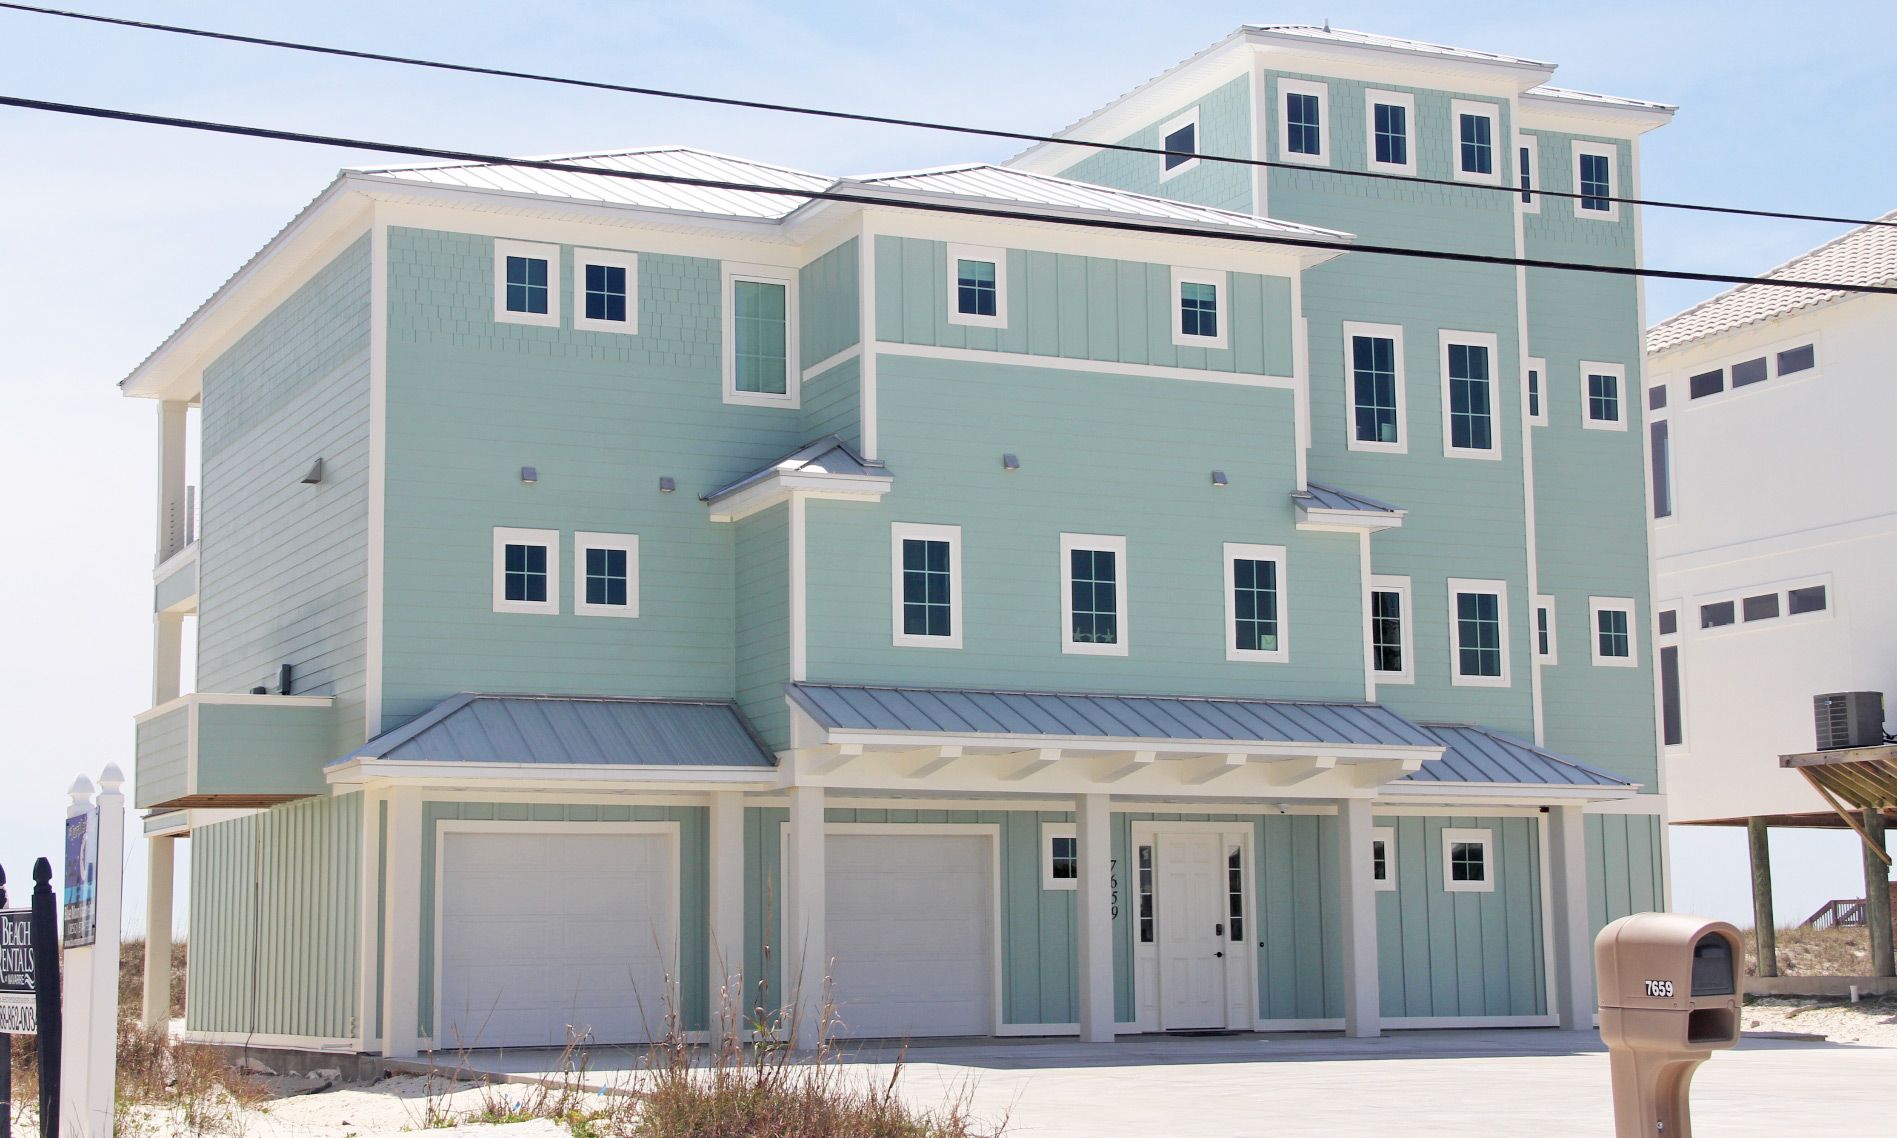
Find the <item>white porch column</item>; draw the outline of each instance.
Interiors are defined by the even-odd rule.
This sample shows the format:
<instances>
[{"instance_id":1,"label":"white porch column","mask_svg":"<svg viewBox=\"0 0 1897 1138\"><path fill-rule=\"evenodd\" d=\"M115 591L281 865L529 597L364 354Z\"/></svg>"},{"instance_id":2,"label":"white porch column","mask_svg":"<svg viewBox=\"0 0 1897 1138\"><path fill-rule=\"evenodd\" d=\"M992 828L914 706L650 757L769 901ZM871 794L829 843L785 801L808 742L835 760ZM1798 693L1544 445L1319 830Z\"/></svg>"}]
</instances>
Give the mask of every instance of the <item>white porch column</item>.
<instances>
[{"instance_id":1,"label":"white porch column","mask_svg":"<svg viewBox=\"0 0 1897 1138\"><path fill-rule=\"evenodd\" d=\"M1373 802L1365 798L1351 798L1338 801L1340 832L1340 890L1344 955L1345 1034L1350 1037L1378 1037L1381 1033L1381 1017L1378 930L1375 883L1372 871L1372 834Z\"/></svg>"},{"instance_id":2,"label":"white porch column","mask_svg":"<svg viewBox=\"0 0 1897 1138\"><path fill-rule=\"evenodd\" d=\"M153 684L152 706L161 705L181 695L182 682L183 627L185 612L161 611L154 615Z\"/></svg>"},{"instance_id":3,"label":"white porch column","mask_svg":"<svg viewBox=\"0 0 1897 1138\"><path fill-rule=\"evenodd\" d=\"M1588 902L1584 806L1580 804L1551 806L1546 817L1549 828L1550 894L1556 1001L1556 1012L1561 1028L1578 1031L1593 1031L1594 999L1594 956Z\"/></svg>"},{"instance_id":4,"label":"white porch column","mask_svg":"<svg viewBox=\"0 0 1897 1138\"><path fill-rule=\"evenodd\" d=\"M382 1040L384 1056L394 1058L415 1057L419 1050L420 905L422 836L421 799L419 790L402 788L390 791L386 867L387 912L383 923L386 927Z\"/></svg>"},{"instance_id":5,"label":"white porch column","mask_svg":"<svg viewBox=\"0 0 1897 1138\"><path fill-rule=\"evenodd\" d=\"M721 791L712 793L709 810L710 944L709 980L712 1027L716 1035L737 1030L746 1018L747 997L743 975L745 956L743 899L744 881L744 797L741 791Z\"/></svg>"},{"instance_id":6,"label":"white porch column","mask_svg":"<svg viewBox=\"0 0 1897 1138\"><path fill-rule=\"evenodd\" d=\"M164 1029L169 1022L173 911L175 835L160 835L148 838L148 881L142 1012L141 1021L149 1029Z\"/></svg>"},{"instance_id":7,"label":"white porch column","mask_svg":"<svg viewBox=\"0 0 1897 1138\"><path fill-rule=\"evenodd\" d=\"M1112 929L1111 796L1101 793L1078 795L1076 816L1078 874L1077 921L1079 1016L1079 1038L1084 1043L1112 1043L1116 1020Z\"/></svg>"},{"instance_id":8,"label":"white porch column","mask_svg":"<svg viewBox=\"0 0 1897 1138\"><path fill-rule=\"evenodd\" d=\"M793 1047L803 1050L815 1049L821 1042L824 1009L829 994L825 991L828 961L825 939L825 808L823 787L800 786L789 789L788 863L785 874L785 907L789 940L781 956L786 1005L791 1009Z\"/></svg>"}]
</instances>

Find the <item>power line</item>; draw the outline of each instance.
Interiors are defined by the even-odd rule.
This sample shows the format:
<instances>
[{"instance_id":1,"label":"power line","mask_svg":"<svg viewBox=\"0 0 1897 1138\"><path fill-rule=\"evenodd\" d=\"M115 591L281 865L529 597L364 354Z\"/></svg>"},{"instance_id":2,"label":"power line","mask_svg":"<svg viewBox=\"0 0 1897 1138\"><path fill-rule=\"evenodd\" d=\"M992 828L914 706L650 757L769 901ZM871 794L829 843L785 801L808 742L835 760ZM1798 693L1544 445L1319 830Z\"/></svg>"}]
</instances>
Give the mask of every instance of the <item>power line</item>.
<instances>
[{"instance_id":1,"label":"power line","mask_svg":"<svg viewBox=\"0 0 1897 1138\"><path fill-rule=\"evenodd\" d=\"M1378 254L1419 259L1730 284L1760 284L1812 290L1897 295L1897 287L1693 272L1363 244L1313 237L1221 230L1199 226L1129 221L905 198L834 189L812 190L699 177L611 169L558 160L517 158L473 152L314 134L0 95L0 105L76 116L456 162L553 171L653 183L1004 220L1054 224L1152 235L1218 239L1236 242Z\"/></svg>"},{"instance_id":2,"label":"power line","mask_svg":"<svg viewBox=\"0 0 1897 1138\"><path fill-rule=\"evenodd\" d=\"M700 103L1034 143L1054 144L1159 157L1195 158L1204 161L1415 184L1519 194L1520 187L1308 165L1299 163L1066 138L1047 135L687 92L327 46L39 6L0 0L0 9L173 34L338 57ZM1530 188L1532 194L1561 199L1581 199L1719 214L1864 226L1897 227L1897 221L1866 219Z\"/></svg>"}]
</instances>

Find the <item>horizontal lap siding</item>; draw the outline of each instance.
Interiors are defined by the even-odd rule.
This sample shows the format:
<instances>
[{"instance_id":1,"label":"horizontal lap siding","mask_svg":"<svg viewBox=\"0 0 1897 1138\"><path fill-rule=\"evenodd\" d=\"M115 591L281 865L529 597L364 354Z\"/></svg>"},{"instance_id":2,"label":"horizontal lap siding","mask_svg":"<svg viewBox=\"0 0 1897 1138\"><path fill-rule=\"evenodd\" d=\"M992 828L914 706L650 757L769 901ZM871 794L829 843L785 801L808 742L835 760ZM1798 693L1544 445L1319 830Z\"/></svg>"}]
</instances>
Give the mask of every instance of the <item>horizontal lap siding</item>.
<instances>
[{"instance_id":1,"label":"horizontal lap siding","mask_svg":"<svg viewBox=\"0 0 1897 1138\"><path fill-rule=\"evenodd\" d=\"M188 790L188 740L190 708L181 707L138 724L135 728L135 801L140 808L148 807L183 796Z\"/></svg>"},{"instance_id":2,"label":"horizontal lap siding","mask_svg":"<svg viewBox=\"0 0 1897 1138\"><path fill-rule=\"evenodd\" d=\"M736 564L734 597L736 633L736 692L741 711L768 748L774 752L788 748L790 715L783 686L790 678L790 653L788 505L777 505L734 523Z\"/></svg>"},{"instance_id":3,"label":"horizontal lap siding","mask_svg":"<svg viewBox=\"0 0 1897 1138\"><path fill-rule=\"evenodd\" d=\"M808 368L859 342L860 306L859 275L859 239L851 238L802 268L799 273L799 332L801 366Z\"/></svg>"}]
</instances>

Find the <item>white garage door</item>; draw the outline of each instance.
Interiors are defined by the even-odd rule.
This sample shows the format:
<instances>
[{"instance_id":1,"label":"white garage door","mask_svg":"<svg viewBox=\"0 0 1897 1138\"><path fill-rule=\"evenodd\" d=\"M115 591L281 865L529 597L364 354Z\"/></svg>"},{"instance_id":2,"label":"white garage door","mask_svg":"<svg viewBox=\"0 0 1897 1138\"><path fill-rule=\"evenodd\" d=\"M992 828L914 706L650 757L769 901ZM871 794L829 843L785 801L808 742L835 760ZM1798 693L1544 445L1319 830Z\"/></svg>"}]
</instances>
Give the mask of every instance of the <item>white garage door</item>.
<instances>
[{"instance_id":1,"label":"white garage door","mask_svg":"<svg viewBox=\"0 0 1897 1138\"><path fill-rule=\"evenodd\" d=\"M442 842L438 1048L563 1045L570 1026L602 1043L643 1041L663 1032L665 964L676 955L676 877L669 834L448 832Z\"/></svg>"},{"instance_id":2,"label":"white garage door","mask_svg":"<svg viewBox=\"0 0 1897 1138\"><path fill-rule=\"evenodd\" d=\"M838 834L827 837L826 932L842 1034L858 1037L909 1037L989 1034L993 1031L991 838L987 836Z\"/></svg>"}]
</instances>

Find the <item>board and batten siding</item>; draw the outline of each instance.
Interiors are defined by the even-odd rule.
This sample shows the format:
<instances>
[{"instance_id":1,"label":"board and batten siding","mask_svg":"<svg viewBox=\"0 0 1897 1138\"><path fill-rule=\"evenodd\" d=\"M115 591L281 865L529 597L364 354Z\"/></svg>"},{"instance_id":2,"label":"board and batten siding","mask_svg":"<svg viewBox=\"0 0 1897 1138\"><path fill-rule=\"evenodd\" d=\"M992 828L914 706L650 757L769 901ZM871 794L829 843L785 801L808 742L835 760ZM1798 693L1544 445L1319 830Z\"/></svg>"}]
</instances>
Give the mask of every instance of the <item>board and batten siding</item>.
<instances>
[{"instance_id":1,"label":"board and batten siding","mask_svg":"<svg viewBox=\"0 0 1897 1138\"><path fill-rule=\"evenodd\" d=\"M331 749L337 755L362 742L366 663L369 424L370 241L366 234L334 258L204 369L202 415L202 531L199 544L200 608L198 623L197 688L207 692L243 692L261 684L275 690L278 665L292 664L296 694L335 696ZM300 481L319 458L323 465L321 483L307 486Z\"/></svg>"},{"instance_id":2,"label":"board and batten siding","mask_svg":"<svg viewBox=\"0 0 1897 1138\"><path fill-rule=\"evenodd\" d=\"M1634 913L1665 909L1662 819L1658 815L1626 814L1586 815L1589 903L1592 928L1595 933L1613 920Z\"/></svg>"},{"instance_id":3,"label":"board and batten siding","mask_svg":"<svg viewBox=\"0 0 1897 1138\"><path fill-rule=\"evenodd\" d=\"M666 822L678 825L678 954L675 965L681 1026L689 1032L708 1029L709 861L707 808L700 806L681 806L499 802L426 802L422 803L418 1005L418 1031L424 1039L432 1035L434 1022L437 826L441 821L553 822ZM662 1032L662 1022L669 1008L655 1007L642 1009L656 1032Z\"/></svg>"},{"instance_id":4,"label":"board and batten siding","mask_svg":"<svg viewBox=\"0 0 1897 1138\"><path fill-rule=\"evenodd\" d=\"M1547 1014L1546 950L1542 912L1542 852L1539 819L1519 817L1378 816L1376 825L1394 827L1396 890L1377 893L1381 1009L1385 1018L1535 1016ZM1497 882L1492 892L1446 892L1442 831L1447 828L1488 830L1492 836L1491 869Z\"/></svg>"},{"instance_id":5,"label":"board and batten siding","mask_svg":"<svg viewBox=\"0 0 1897 1138\"><path fill-rule=\"evenodd\" d=\"M358 939L362 794L354 793L331 797L314 797L191 830L187 1028L194 1033L285 1035L339 1043L355 1036L360 950Z\"/></svg>"},{"instance_id":6,"label":"board and batten siding","mask_svg":"<svg viewBox=\"0 0 1897 1138\"><path fill-rule=\"evenodd\" d=\"M783 685L790 679L789 546L789 505L779 504L734 522L735 577L736 693L741 712L768 749L776 753L789 747L790 714Z\"/></svg>"}]
</instances>

